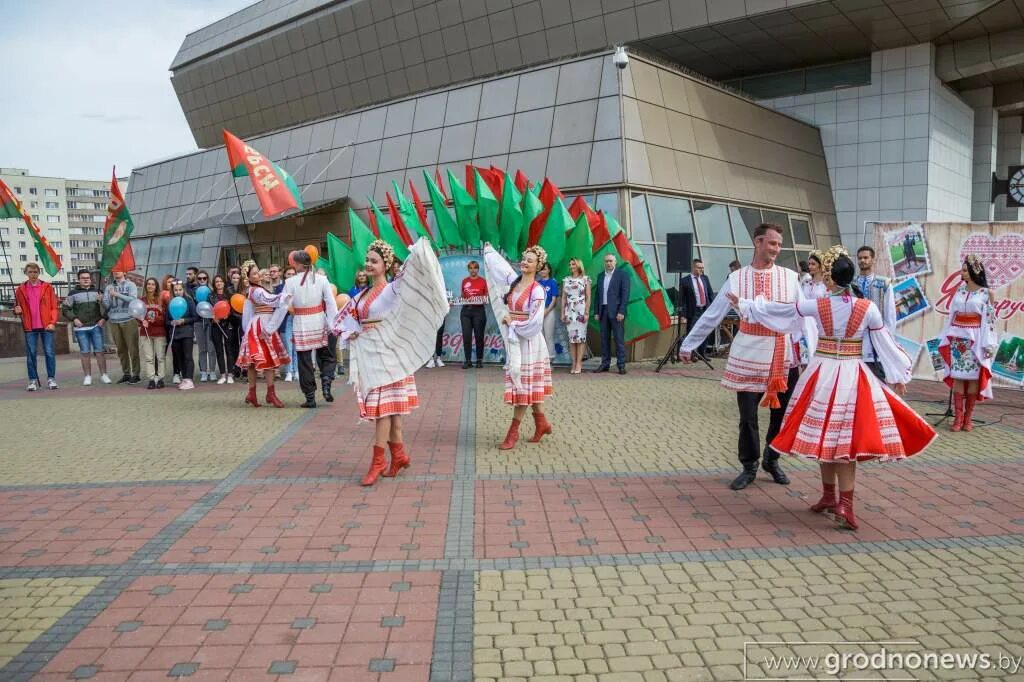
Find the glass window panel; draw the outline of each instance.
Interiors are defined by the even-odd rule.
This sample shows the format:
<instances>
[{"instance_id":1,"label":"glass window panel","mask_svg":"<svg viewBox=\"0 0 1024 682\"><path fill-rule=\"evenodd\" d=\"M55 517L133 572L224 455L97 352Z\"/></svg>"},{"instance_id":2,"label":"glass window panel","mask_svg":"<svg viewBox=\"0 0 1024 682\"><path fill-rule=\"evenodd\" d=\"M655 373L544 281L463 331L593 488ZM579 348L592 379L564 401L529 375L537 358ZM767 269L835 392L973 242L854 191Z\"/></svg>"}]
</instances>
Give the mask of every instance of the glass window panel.
<instances>
[{"instance_id":1,"label":"glass window panel","mask_svg":"<svg viewBox=\"0 0 1024 682\"><path fill-rule=\"evenodd\" d=\"M726 278L730 272L728 264L736 258L736 249L729 247L710 247L702 246L700 249L701 259L704 263L705 273L709 278L716 290Z\"/></svg>"},{"instance_id":2,"label":"glass window panel","mask_svg":"<svg viewBox=\"0 0 1024 682\"><path fill-rule=\"evenodd\" d=\"M136 263L140 270L145 271L145 267L149 261L149 254L151 241L149 238L131 241L131 247Z\"/></svg>"},{"instance_id":3,"label":"glass window panel","mask_svg":"<svg viewBox=\"0 0 1024 682\"><path fill-rule=\"evenodd\" d=\"M780 265L794 270L799 272L798 261L796 252L789 250L782 250L777 258L776 263Z\"/></svg>"},{"instance_id":4,"label":"glass window panel","mask_svg":"<svg viewBox=\"0 0 1024 682\"><path fill-rule=\"evenodd\" d=\"M641 258L650 263L651 267L657 272L660 272L656 258L656 248L654 244L645 243L637 244L635 245L640 253Z\"/></svg>"},{"instance_id":5,"label":"glass window panel","mask_svg":"<svg viewBox=\"0 0 1024 682\"><path fill-rule=\"evenodd\" d=\"M743 91L756 98L768 98L799 94L805 90L805 70L796 70L787 72L771 74L743 79L740 86Z\"/></svg>"},{"instance_id":6,"label":"glass window panel","mask_svg":"<svg viewBox=\"0 0 1024 682\"><path fill-rule=\"evenodd\" d=\"M754 232L758 225L762 222L761 209L745 207L730 206L729 211L731 219L735 242L738 245L752 243Z\"/></svg>"},{"instance_id":7,"label":"glass window panel","mask_svg":"<svg viewBox=\"0 0 1024 682\"><path fill-rule=\"evenodd\" d=\"M617 192L606 192L597 194L593 208L597 211L602 211L616 219L616 221L621 222L621 217L619 209L619 196Z\"/></svg>"},{"instance_id":8,"label":"glass window panel","mask_svg":"<svg viewBox=\"0 0 1024 682\"><path fill-rule=\"evenodd\" d=\"M180 237L176 235L153 238L150 256L150 262L163 264L175 262L177 260Z\"/></svg>"},{"instance_id":9,"label":"glass window panel","mask_svg":"<svg viewBox=\"0 0 1024 682\"><path fill-rule=\"evenodd\" d=\"M690 213L689 201L682 198L653 195L649 195L648 199L652 218L656 242L666 242L666 234L671 233L693 233L693 220Z\"/></svg>"},{"instance_id":10,"label":"glass window panel","mask_svg":"<svg viewBox=\"0 0 1024 682\"><path fill-rule=\"evenodd\" d=\"M791 217L791 222L795 244L813 245L809 222L807 219Z\"/></svg>"},{"instance_id":11,"label":"glass window panel","mask_svg":"<svg viewBox=\"0 0 1024 682\"><path fill-rule=\"evenodd\" d=\"M753 248L737 248L737 259L740 263L742 267L743 266L750 264L753 258L754 251Z\"/></svg>"},{"instance_id":12,"label":"glass window panel","mask_svg":"<svg viewBox=\"0 0 1024 682\"><path fill-rule=\"evenodd\" d=\"M653 239L649 215L647 207L646 196L643 194L633 194L631 200L631 211L632 239L636 241L652 241Z\"/></svg>"},{"instance_id":13,"label":"glass window panel","mask_svg":"<svg viewBox=\"0 0 1024 682\"><path fill-rule=\"evenodd\" d=\"M695 201L693 205L696 228L699 244L729 244L733 242L726 205Z\"/></svg>"},{"instance_id":14,"label":"glass window panel","mask_svg":"<svg viewBox=\"0 0 1024 682\"><path fill-rule=\"evenodd\" d=\"M871 58L864 58L857 60L806 69L805 86L805 92L819 92L839 88L871 84Z\"/></svg>"},{"instance_id":15,"label":"glass window panel","mask_svg":"<svg viewBox=\"0 0 1024 682\"><path fill-rule=\"evenodd\" d=\"M181 238L181 248L178 260L182 262L199 262L201 254L203 239L203 232L185 233Z\"/></svg>"},{"instance_id":16,"label":"glass window panel","mask_svg":"<svg viewBox=\"0 0 1024 682\"><path fill-rule=\"evenodd\" d=\"M789 216L785 213L774 211L765 210L763 213L765 222L775 224L781 226L783 231L783 247L788 248L792 248L793 244L789 226Z\"/></svg>"},{"instance_id":17,"label":"glass window panel","mask_svg":"<svg viewBox=\"0 0 1024 682\"><path fill-rule=\"evenodd\" d=\"M669 274L662 271L661 264L667 264L667 245L661 244L657 244L656 248L659 260L657 268L652 260L651 265L658 277L663 283L666 277L671 278Z\"/></svg>"}]
</instances>

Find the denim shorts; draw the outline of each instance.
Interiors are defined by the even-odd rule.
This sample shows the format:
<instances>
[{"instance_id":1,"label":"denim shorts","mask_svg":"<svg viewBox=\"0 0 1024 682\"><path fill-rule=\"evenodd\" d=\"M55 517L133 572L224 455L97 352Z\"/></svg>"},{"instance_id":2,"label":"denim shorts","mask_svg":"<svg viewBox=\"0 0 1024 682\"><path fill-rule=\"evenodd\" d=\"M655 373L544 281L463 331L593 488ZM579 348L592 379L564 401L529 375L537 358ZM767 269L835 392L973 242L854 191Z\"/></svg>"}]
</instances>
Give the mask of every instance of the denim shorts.
<instances>
[{"instance_id":1,"label":"denim shorts","mask_svg":"<svg viewBox=\"0 0 1024 682\"><path fill-rule=\"evenodd\" d=\"M104 340L103 327L96 326L91 329L82 331L77 329L73 332L80 348L80 352L85 354L92 353L104 353Z\"/></svg>"}]
</instances>

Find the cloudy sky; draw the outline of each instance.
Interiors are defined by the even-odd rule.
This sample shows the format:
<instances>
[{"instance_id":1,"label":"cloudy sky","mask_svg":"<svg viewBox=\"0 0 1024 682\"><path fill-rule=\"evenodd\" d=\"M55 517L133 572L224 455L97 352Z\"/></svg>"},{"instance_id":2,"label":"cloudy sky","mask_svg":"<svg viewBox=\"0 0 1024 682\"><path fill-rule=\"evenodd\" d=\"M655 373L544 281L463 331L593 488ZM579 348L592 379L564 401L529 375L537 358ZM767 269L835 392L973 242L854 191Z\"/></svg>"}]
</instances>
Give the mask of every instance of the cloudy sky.
<instances>
[{"instance_id":1,"label":"cloudy sky","mask_svg":"<svg viewBox=\"0 0 1024 682\"><path fill-rule=\"evenodd\" d=\"M32 174L80 179L109 179L111 166L117 164L118 175L127 175L133 166L196 149L170 82L168 68L186 34L251 4L256 0L93 0L87 4L70 0L45 0L1 2L4 14L0 58L7 86L0 119L0 167L28 168Z\"/></svg>"}]
</instances>

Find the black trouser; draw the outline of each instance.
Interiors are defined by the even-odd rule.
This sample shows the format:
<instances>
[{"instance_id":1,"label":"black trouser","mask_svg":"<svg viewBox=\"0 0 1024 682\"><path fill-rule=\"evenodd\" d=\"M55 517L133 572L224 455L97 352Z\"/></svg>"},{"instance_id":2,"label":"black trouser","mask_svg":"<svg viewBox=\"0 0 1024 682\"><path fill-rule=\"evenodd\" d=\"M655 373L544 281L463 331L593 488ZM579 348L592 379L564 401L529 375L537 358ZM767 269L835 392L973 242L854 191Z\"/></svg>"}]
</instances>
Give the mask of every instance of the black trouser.
<instances>
[{"instance_id":1,"label":"black trouser","mask_svg":"<svg viewBox=\"0 0 1024 682\"><path fill-rule=\"evenodd\" d=\"M182 379L193 380L194 368L193 350L194 342L194 338L190 335L185 338L174 338L172 345L172 357L176 371Z\"/></svg>"},{"instance_id":2,"label":"black trouser","mask_svg":"<svg viewBox=\"0 0 1024 682\"><path fill-rule=\"evenodd\" d=\"M740 417L739 424L738 457L744 468L756 468L761 452L758 419L758 406L764 394L744 391L736 394ZM769 446L780 430L787 406L795 386L799 378L798 368L791 368L787 378L787 390L779 395L780 407L771 409L769 425L765 442L764 459L765 463L775 463L781 455Z\"/></svg>"},{"instance_id":3,"label":"black trouser","mask_svg":"<svg viewBox=\"0 0 1024 682\"><path fill-rule=\"evenodd\" d=\"M624 321L617 320L615 315L611 314L606 306L601 306L599 316L602 350L602 358L601 367L610 367L611 357L611 342L614 336L617 364L619 368L625 367Z\"/></svg>"},{"instance_id":4,"label":"black trouser","mask_svg":"<svg viewBox=\"0 0 1024 682\"><path fill-rule=\"evenodd\" d=\"M227 354L229 361L230 371L238 378L243 374L243 370L238 367L236 363L240 353L241 339L242 333L240 320L235 320L231 317L230 324L226 326L225 330L227 334Z\"/></svg>"},{"instance_id":5,"label":"black trouser","mask_svg":"<svg viewBox=\"0 0 1024 682\"><path fill-rule=\"evenodd\" d=\"M692 317L687 319L687 334L689 334L694 328L701 317L707 309L707 307L695 307ZM711 335L702 339L695 351L702 356L706 355L708 343L711 336Z\"/></svg>"},{"instance_id":6,"label":"black trouser","mask_svg":"<svg viewBox=\"0 0 1024 682\"><path fill-rule=\"evenodd\" d=\"M440 359L442 352L443 339L444 325L443 321L442 324L437 331L436 335L435 344L435 348L434 355Z\"/></svg>"},{"instance_id":7,"label":"black trouser","mask_svg":"<svg viewBox=\"0 0 1024 682\"><path fill-rule=\"evenodd\" d=\"M482 361L484 354L484 337L486 318L485 306L481 305L464 305L460 313L465 362L471 362L474 336L476 347L476 360Z\"/></svg>"},{"instance_id":8,"label":"black trouser","mask_svg":"<svg viewBox=\"0 0 1024 682\"><path fill-rule=\"evenodd\" d=\"M314 356L320 372L321 384L325 390L330 388L336 373L336 358L335 349L337 338L329 334L327 345L313 350L302 350L296 351L297 358L300 389L307 398L312 398L316 391L316 383L314 371Z\"/></svg>"},{"instance_id":9,"label":"black trouser","mask_svg":"<svg viewBox=\"0 0 1024 682\"><path fill-rule=\"evenodd\" d=\"M216 363L221 376L233 370L238 355L239 347L237 340L237 332L229 322L213 323L211 331L211 338L215 351Z\"/></svg>"}]
</instances>

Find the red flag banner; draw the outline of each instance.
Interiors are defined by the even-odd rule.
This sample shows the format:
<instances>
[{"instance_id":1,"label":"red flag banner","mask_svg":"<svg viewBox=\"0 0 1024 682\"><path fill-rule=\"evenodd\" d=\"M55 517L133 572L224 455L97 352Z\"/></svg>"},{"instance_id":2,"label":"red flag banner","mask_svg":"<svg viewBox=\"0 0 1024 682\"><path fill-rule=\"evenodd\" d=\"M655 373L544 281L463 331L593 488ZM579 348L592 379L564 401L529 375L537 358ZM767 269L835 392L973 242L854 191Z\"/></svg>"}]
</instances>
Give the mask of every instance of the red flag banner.
<instances>
[{"instance_id":1,"label":"red flag banner","mask_svg":"<svg viewBox=\"0 0 1024 682\"><path fill-rule=\"evenodd\" d=\"M289 174L252 147L226 130L222 130L230 169L235 177L249 176L264 215L268 217L278 215L292 209L303 209L300 193L296 184Z\"/></svg>"},{"instance_id":2,"label":"red flag banner","mask_svg":"<svg viewBox=\"0 0 1024 682\"><path fill-rule=\"evenodd\" d=\"M35 224L30 215L26 213L20 201L14 193L4 182L0 179L0 218L21 218L32 237L42 267L51 277L55 276L62 266L61 258Z\"/></svg>"}]
</instances>

